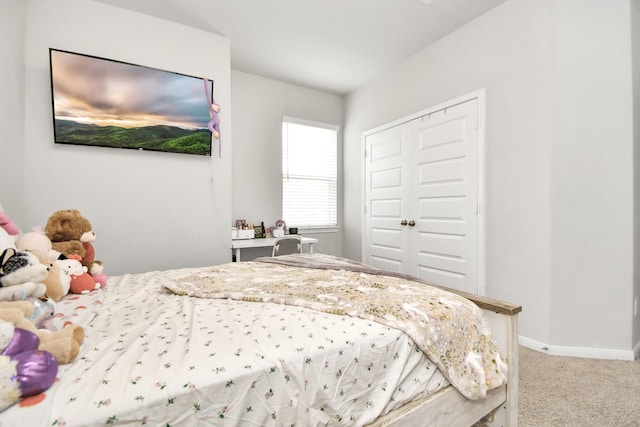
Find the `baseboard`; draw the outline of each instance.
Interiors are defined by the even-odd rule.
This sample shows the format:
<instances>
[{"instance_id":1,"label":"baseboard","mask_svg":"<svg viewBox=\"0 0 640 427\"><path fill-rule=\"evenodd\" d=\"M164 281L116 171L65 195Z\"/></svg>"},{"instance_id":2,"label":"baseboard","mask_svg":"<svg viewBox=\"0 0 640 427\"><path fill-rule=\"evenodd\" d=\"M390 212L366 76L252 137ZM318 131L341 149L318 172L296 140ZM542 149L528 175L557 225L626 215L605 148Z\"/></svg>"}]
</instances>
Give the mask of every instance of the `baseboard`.
<instances>
[{"instance_id":1,"label":"baseboard","mask_svg":"<svg viewBox=\"0 0 640 427\"><path fill-rule=\"evenodd\" d=\"M632 350L620 350L582 347L562 346L556 346L543 343L520 335L518 340L519 344L525 347L552 355L599 359L618 360L634 360L640 356L640 343Z\"/></svg>"}]
</instances>

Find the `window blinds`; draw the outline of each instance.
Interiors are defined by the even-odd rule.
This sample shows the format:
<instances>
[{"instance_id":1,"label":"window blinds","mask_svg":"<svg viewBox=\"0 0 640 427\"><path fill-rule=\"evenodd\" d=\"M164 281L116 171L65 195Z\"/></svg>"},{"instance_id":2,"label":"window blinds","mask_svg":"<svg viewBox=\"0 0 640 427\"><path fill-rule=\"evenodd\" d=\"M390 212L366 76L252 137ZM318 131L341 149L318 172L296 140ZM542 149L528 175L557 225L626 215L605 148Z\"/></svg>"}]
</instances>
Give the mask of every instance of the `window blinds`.
<instances>
[{"instance_id":1,"label":"window blinds","mask_svg":"<svg viewBox=\"0 0 640 427\"><path fill-rule=\"evenodd\" d=\"M283 218L287 225L308 228L336 227L337 220L337 127L285 118L282 127L282 164Z\"/></svg>"}]
</instances>

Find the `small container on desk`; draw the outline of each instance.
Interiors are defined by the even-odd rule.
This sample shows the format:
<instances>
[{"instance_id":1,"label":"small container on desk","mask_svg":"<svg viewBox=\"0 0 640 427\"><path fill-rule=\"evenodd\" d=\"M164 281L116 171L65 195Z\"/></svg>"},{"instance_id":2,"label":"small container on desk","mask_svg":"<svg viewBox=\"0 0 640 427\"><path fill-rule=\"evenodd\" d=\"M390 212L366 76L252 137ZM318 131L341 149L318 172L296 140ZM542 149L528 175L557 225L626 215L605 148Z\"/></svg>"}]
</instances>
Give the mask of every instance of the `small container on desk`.
<instances>
[{"instance_id":1,"label":"small container on desk","mask_svg":"<svg viewBox=\"0 0 640 427\"><path fill-rule=\"evenodd\" d=\"M245 239L253 239L254 237L254 230L244 230L232 229L231 236L232 236L232 240Z\"/></svg>"}]
</instances>

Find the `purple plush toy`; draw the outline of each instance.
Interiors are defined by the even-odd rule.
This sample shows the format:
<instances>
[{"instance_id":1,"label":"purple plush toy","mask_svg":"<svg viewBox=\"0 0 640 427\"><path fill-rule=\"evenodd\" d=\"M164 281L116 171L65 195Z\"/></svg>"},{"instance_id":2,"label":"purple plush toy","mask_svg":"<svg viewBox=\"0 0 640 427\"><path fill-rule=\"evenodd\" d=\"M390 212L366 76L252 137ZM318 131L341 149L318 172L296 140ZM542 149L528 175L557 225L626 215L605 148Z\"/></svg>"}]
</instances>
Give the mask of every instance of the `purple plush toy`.
<instances>
[{"instance_id":1,"label":"purple plush toy","mask_svg":"<svg viewBox=\"0 0 640 427\"><path fill-rule=\"evenodd\" d=\"M36 395L48 389L54 383L58 370L58 363L51 353L38 350L39 338L30 331L14 327L12 323L0 320L0 348L4 348L0 354L0 412L17 402L22 398Z\"/></svg>"}]
</instances>

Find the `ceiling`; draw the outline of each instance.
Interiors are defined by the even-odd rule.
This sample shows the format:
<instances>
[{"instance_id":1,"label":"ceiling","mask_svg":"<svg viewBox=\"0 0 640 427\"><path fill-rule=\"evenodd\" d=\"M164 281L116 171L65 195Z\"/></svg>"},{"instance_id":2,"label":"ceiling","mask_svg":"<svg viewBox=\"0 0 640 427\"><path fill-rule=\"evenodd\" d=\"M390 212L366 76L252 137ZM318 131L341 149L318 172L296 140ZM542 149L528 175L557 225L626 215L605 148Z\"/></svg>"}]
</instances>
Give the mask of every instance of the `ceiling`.
<instances>
[{"instance_id":1,"label":"ceiling","mask_svg":"<svg viewBox=\"0 0 640 427\"><path fill-rule=\"evenodd\" d=\"M506 0L97 0L104 3L164 19L230 38L231 68L337 94L345 94L371 81L386 70Z\"/></svg>"}]
</instances>

